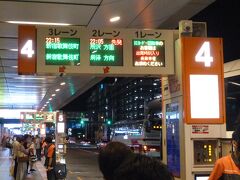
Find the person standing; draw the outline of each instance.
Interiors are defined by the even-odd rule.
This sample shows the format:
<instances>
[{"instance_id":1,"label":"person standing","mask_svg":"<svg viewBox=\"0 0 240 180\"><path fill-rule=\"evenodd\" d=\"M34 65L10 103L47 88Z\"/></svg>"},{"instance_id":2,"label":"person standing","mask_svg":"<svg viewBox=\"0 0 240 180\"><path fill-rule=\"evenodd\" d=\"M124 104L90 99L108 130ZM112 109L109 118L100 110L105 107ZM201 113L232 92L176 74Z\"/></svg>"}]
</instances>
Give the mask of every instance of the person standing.
<instances>
[{"instance_id":1,"label":"person standing","mask_svg":"<svg viewBox=\"0 0 240 180\"><path fill-rule=\"evenodd\" d=\"M37 160L40 161L41 161L41 141L38 135L36 135L35 140L35 144L36 152Z\"/></svg>"},{"instance_id":2,"label":"person standing","mask_svg":"<svg viewBox=\"0 0 240 180\"><path fill-rule=\"evenodd\" d=\"M29 149L25 148L24 146L25 142L26 144L27 136L24 136L24 137L20 139L20 145L18 149L17 150L17 163L18 163L16 176L16 180L24 180L26 176L27 170L27 164L29 160Z\"/></svg>"},{"instance_id":3,"label":"person standing","mask_svg":"<svg viewBox=\"0 0 240 180\"><path fill-rule=\"evenodd\" d=\"M217 160L209 178L209 180L219 180L217 179L226 180L239 180L240 178L240 127L239 127L233 132L232 136L232 140L233 148L234 149L232 153Z\"/></svg>"},{"instance_id":4,"label":"person standing","mask_svg":"<svg viewBox=\"0 0 240 180\"><path fill-rule=\"evenodd\" d=\"M52 143L52 138L50 137L46 137L45 141L47 145L47 152L45 162L45 164L44 164L46 168L47 172L47 179L50 180L56 180L56 178L55 174L54 169L56 162L56 157L55 146L53 142Z\"/></svg>"},{"instance_id":5,"label":"person standing","mask_svg":"<svg viewBox=\"0 0 240 180\"><path fill-rule=\"evenodd\" d=\"M20 140L20 136L19 138L18 136L14 138L13 147L13 159L15 163L14 166L14 178L16 179L17 170L18 164L17 158L18 152L18 148L19 150L21 145L19 141Z\"/></svg>"},{"instance_id":6,"label":"person standing","mask_svg":"<svg viewBox=\"0 0 240 180\"><path fill-rule=\"evenodd\" d=\"M32 142L30 146L29 157L30 172L36 171L33 167L37 159L36 160L36 155L35 140L36 142L35 138L32 138Z\"/></svg>"}]
</instances>

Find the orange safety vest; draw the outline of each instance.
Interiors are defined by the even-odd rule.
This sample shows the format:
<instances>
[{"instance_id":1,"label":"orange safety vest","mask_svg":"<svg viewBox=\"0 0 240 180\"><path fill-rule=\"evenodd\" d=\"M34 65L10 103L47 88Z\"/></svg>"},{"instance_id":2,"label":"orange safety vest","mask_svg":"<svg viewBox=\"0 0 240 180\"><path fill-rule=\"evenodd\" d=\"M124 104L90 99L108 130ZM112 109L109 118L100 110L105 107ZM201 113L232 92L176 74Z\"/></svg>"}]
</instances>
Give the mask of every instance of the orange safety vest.
<instances>
[{"instance_id":1,"label":"orange safety vest","mask_svg":"<svg viewBox=\"0 0 240 180\"><path fill-rule=\"evenodd\" d=\"M234 158L233 155L227 155L229 156L225 156L217 160L209 178L209 180L240 180L240 166L237 166L233 159Z\"/></svg>"}]
</instances>

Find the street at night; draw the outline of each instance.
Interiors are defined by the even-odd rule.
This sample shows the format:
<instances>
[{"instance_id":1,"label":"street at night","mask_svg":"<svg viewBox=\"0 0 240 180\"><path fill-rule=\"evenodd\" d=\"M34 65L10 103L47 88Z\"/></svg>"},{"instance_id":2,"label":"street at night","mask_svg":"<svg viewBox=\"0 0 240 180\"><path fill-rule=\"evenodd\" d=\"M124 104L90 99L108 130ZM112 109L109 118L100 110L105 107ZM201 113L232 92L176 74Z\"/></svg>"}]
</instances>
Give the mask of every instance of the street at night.
<instances>
[{"instance_id":1,"label":"street at night","mask_svg":"<svg viewBox=\"0 0 240 180\"><path fill-rule=\"evenodd\" d=\"M97 149L86 149L74 148L73 149L74 145L71 145L72 148L68 148L67 153L67 159L66 157L68 172L67 180L103 180L102 175L98 167L98 163L97 160L98 154L96 150Z\"/></svg>"}]
</instances>

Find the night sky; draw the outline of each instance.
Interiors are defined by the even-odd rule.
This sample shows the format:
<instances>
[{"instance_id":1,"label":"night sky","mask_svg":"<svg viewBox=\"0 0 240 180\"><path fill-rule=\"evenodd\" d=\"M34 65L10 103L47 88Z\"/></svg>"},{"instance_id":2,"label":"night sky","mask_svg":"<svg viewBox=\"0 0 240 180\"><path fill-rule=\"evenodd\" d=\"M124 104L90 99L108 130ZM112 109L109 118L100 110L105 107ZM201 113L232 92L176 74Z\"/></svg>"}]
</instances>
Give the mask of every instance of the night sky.
<instances>
[{"instance_id":1,"label":"night sky","mask_svg":"<svg viewBox=\"0 0 240 180\"><path fill-rule=\"evenodd\" d=\"M240 40L240 0L216 0L215 2L196 15L192 18L190 18L194 21L207 22L208 37L221 37L223 38L224 46L224 62L228 62L233 60L240 59L240 44L239 46Z\"/></svg>"}]
</instances>

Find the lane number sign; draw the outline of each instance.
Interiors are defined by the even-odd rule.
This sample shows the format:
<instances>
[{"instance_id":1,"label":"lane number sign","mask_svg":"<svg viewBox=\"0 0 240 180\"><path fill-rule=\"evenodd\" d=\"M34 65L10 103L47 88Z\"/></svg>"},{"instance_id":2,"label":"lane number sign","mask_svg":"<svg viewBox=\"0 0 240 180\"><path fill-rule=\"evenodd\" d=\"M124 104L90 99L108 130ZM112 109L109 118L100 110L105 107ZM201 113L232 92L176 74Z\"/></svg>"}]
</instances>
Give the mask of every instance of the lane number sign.
<instances>
[{"instance_id":1,"label":"lane number sign","mask_svg":"<svg viewBox=\"0 0 240 180\"><path fill-rule=\"evenodd\" d=\"M23 55L27 55L28 58L32 58L33 54L35 53L33 49L33 41L31 40L27 40L26 42L21 49L21 54Z\"/></svg>"},{"instance_id":2,"label":"lane number sign","mask_svg":"<svg viewBox=\"0 0 240 180\"><path fill-rule=\"evenodd\" d=\"M208 42L204 42L197 53L195 57L195 61L198 62L203 62L205 66L206 67L210 67L212 62L213 62L213 58L210 54L210 43Z\"/></svg>"}]
</instances>

